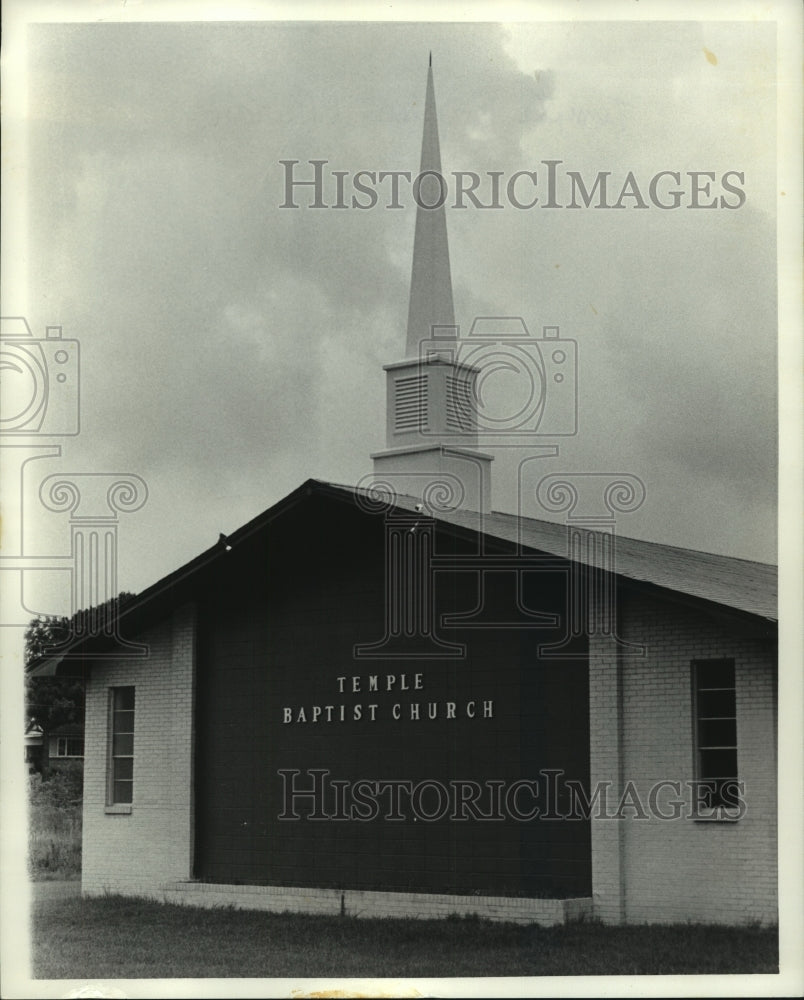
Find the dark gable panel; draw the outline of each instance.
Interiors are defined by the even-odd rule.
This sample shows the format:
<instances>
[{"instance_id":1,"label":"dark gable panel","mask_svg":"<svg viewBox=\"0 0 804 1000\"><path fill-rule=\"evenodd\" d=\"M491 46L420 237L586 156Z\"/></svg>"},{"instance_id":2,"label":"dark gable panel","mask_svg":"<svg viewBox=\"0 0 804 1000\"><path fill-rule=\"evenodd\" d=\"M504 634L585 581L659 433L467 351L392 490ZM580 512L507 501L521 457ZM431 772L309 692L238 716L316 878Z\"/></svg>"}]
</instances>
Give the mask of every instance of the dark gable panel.
<instances>
[{"instance_id":1,"label":"dark gable panel","mask_svg":"<svg viewBox=\"0 0 804 1000\"><path fill-rule=\"evenodd\" d=\"M461 809L467 819L432 818L440 804L439 784L453 796L455 781L477 782L481 791L473 806L482 816L494 813L488 782L510 785L521 778L538 780L540 768L558 768L588 785L588 676L585 641L579 642L576 659L540 663L537 646L556 639L556 629L442 628L443 638L467 644L466 659L354 659L353 647L382 639L385 620L384 521L352 506L314 494L275 521L253 541L237 547L200 601L196 786L196 878L221 882L540 896L589 894L591 877L589 823L476 819L470 806ZM407 782L419 787L415 809L403 788L394 819L389 789L376 796L379 817L315 819L312 797L296 799L297 820L279 818L289 807L282 771L297 771L297 788L313 788L313 771L328 771L319 807L332 818L339 815L332 782ZM439 613L466 613L479 602L476 572L439 572L436 590ZM522 597L527 608L561 613L566 596L563 574L530 573ZM483 610L488 622L511 618L510 572L490 575ZM439 556L476 554L477 540L441 528L434 544ZM492 702L492 718L482 718L483 703ZM367 690L372 675L378 677L377 691ZM534 802L525 791L520 797L523 807ZM359 677L359 692L352 691L352 677ZM362 719L354 719L355 705L362 706ZM357 803L358 816L370 809ZM387 675L396 678L389 692Z\"/></svg>"}]
</instances>

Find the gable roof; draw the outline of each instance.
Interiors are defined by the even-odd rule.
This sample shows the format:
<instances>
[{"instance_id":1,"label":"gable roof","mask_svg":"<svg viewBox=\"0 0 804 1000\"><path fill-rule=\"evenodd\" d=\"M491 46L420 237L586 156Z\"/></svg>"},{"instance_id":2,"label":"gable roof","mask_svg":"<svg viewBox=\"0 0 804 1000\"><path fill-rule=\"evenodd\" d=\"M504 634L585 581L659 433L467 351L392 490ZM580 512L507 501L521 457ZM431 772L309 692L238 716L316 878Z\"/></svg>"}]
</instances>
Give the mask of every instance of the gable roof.
<instances>
[{"instance_id":1,"label":"gable roof","mask_svg":"<svg viewBox=\"0 0 804 1000\"><path fill-rule=\"evenodd\" d=\"M84 736L85 727L83 722L79 723L74 722L72 723L65 723L48 731L49 736Z\"/></svg>"},{"instance_id":2,"label":"gable roof","mask_svg":"<svg viewBox=\"0 0 804 1000\"><path fill-rule=\"evenodd\" d=\"M711 602L771 621L777 621L777 568L772 565L630 538L617 534L614 548L614 572L627 579L650 584L681 594ZM456 509L435 514L435 520L558 557L568 557L567 530L565 525L523 516L498 512L483 514L466 510ZM604 568L597 545L591 553L583 552L578 561L585 565ZM413 512L420 502L416 497L396 496L396 506ZM354 497L360 494L368 496L367 491L336 484L320 484Z\"/></svg>"},{"instance_id":3,"label":"gable roof","mask_svg":"<svg viewBox=\"0 0 804 1000\"><path fill-rule=\"evenodd\" d=\"M669 594L699 600L768 622L777 622L777 573L776 566L624 537L616 536L614 572L623 579L656 587ZM277 503L228 536L221 535L217 543L143 591L120 614L121 623L140 624L167 604L182 599L197 575L224 557L231 546L241 545L312 494L353 505L373 499L367 489L310 479ZM483 513L460 509L420 514L464 533L486 537L548 555L568 559L566 526L560 524L501 512ZM54 674L63 660L92 656L100 656L110 643L106 636L78 640L55 655L45 655L27 667L29 674ZM412 513L421 511L421 501L413 496L397 495L391 507ZM604 568L596 546L580 554L577 560L582 565Z\"/></svg>"}]
</instances>

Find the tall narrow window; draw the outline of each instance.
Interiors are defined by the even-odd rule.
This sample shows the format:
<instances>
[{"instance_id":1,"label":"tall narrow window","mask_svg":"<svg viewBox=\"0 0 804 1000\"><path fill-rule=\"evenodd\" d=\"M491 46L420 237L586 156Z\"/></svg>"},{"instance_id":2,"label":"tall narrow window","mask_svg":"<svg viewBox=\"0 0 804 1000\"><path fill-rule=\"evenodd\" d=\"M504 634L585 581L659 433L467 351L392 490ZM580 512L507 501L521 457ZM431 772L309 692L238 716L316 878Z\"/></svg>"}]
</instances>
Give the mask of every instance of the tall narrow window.
<instances>
[{"instance_id":1,"label":"tall narrow window","mask_svg":"<svg viewBox=\"0 0 804 1000\"><path fill-rule=\"evenodd\" d=\"M706 661L693 661L694 721L696 764L696 780L700 783L701 805L710 808L736 805L738 772L737 767L737 739L735 669L733 660L710 660Z\"/></svg>"},{"instance_id":2,"label":"tall narrow window","mask_svg":"<svg viewBox=\"0 0 804 1000\"><path fill-rule=\"evenodd\" d=\"M108 804L130 804L133 800L133 768L135 688L131 687L119 687L110 689L110 745L107 796Z\"/></svg>"}]
</instances>

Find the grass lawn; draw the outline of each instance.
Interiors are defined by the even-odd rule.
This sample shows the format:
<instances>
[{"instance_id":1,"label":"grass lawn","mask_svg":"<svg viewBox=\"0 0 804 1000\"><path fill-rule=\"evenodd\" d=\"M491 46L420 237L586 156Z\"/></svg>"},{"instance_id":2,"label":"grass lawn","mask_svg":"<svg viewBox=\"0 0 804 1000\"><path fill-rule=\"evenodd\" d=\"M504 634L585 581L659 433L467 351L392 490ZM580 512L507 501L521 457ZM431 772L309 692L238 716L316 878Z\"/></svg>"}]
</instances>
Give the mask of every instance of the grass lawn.
<instances>
[{"instance_id":1,"label":"grass lawn","mask_svg":"<svg viewBox=\"0 0 804 1000\"><path fill-rule=\"evenodd\" d=\"M82 833L81 781L83 772L78 768L70 768L53 773L44 781L39 774L29 776L29 873L38 880L59 879L80 877L81 867Z\"/></svg>"},{"instance_id":2,"label":"grass lawn","mask_svg":"<svg viewBox=\"0 0 804 1000\"><path fill-rule=\"evenodd\" d=\"M210 910L111 896L94 899L47 899L34 903L32 938L34 978L47 978L352 977L389 978L500 976L770 973L778 972L778 938L776 929L719 927L696 925L606 927L591 922L548 928L495 924L471 918L430 921L277 914L223 908Z\"/></svg>"}]
</instances>

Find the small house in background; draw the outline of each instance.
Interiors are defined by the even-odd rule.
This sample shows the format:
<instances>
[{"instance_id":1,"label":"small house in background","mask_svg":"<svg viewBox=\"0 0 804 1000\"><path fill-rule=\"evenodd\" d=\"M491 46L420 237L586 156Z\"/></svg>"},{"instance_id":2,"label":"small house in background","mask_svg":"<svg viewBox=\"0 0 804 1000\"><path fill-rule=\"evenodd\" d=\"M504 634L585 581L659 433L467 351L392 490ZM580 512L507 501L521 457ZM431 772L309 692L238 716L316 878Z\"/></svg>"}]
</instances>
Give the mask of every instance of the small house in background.
<instances>
[{"instance_id":1,"label":"small house in background","mask_svg":"<svg viewBox=\"0 0 804 1000\"><path fill-rule=\"evenodd\" d=\"M34 772L41 771L44 733L42 727L32 719L26 725L24 737L24 759L30 773Z\"/></svg>"},{"instance_id":2,"label":"small house in background","mask_svg":"<svg viewBox=\"0 0 804 1000\"><path fill-rule=\"evenodd\" d=\"M74 762L80 762L83 766L84 752L84 725L79 723L68 723L55 728L47 736L47 759L45 763L46 769L56 770Z\"/></svg>"}]
</instances>

